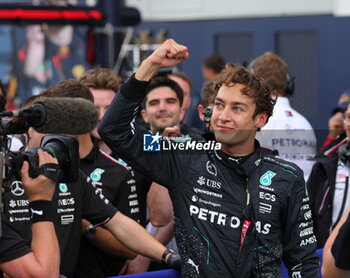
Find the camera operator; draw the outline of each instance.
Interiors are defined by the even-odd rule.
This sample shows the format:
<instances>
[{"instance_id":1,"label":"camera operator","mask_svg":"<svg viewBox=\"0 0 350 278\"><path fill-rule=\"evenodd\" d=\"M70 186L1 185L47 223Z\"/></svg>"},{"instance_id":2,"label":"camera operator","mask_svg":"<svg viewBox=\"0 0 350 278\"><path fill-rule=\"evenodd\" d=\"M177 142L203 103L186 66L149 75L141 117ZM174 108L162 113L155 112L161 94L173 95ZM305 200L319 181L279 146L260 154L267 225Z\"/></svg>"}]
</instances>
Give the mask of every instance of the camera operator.
<instances>
[{"instance_id":1,"label":"camera operator","mask_svg":"<svg viewBox=\"0 0 350 278\"><path fill-rule=\"evenodd\" d=\"M59 183L55 188L53 197L53 201L57 206L57 216L55 219L55 226L61 254L60 274L69 278L74 276L74 272L78 256L81 237L81 227L82 219L88 220L94 228L102 225L108 230L121 242L135 253L139 253L157 260L163 260L172 263L177 257L167 252L165 247L163 246L151 236L138 224L118 211L95 186L88 182L85 174L78 169L75 170L79 172L79 179L75 182ZM4 198L4 203L8 217L12 219L12 225L25 237L29 240L31 236L29 232L27 205L27 196L17 193L13 185L15 185L21 188L21 182L14 180L9 190L5 191ZM71 104L77 105L77 101L80 102L90 103L88 107L95 106L88 101L83 99L74 101L72 98L46 98L46 100L57 101L65 104L67 111L77 111L84 113ZM46 134L40 133L31 127L28 132L29 139L28 140L27 148L37 148ZM94 125L97 123L97 110ZM37 99L33 98L31 100L33 104ZM31 103L27 101L26 106L28 107ZM69 115L66 115L68 120L70 119ZM77 123L71 123L73 127ZM60 112L64 114L65 110ZM70 125L67 121L66 125Z\"/></svg>"},{"instance_id":2,"label":"camera operator","mask_svg":"<svg viewBox=\"0 0 350 278\"><path fill-rule=\"evenodd\" d=\"M29 202L28 206L30 210L31 226L32 238L31 242L20 235L6 216L2 213L2 236L0 239L0 269L9 276L14 278L19 277L43 277L48 278L53 277L57 278L59 274L59 267L60 259L59 248L54 227L54 219L55 215L52 202L52 197L55 190L55 182L42 174L33 179L28 175L29 167L28 162L24 162L21 171L22 183ZM47 153L41 150L38 151L39 159L39 166L44 167L51 164L57 165L57 160Z\"/></svg>"},{"instance_id":3,"label":"camera operator","mask_svg":"<svg viewBox=\"0 0 350 278\"><path fill-rule=\"evenodd\" d=\"M80 168L92 182L102 193L120 212L133 219L142 225L146 225L146 208L142 208L141 200L142 192L135 191L135 181L131 171L129 171L127 166L121 163L104 152L99 148L97 140L93 140L92 133L77 135L76 138L79 142ZM101 227L93 227L90 222L84 219L82 223L82 234L78 259L74 277L103 277L116 276L127 259L133 258L137 255L127 248L114 237L111 232ZM94 97L89 89L78 81L70 79L62 81L55 85L41 92L40 96L49 97L55 97L83 98L94 103ZM109 84L118 85L115 74L108 70L99 68L89 71L89 75L95 73L99 75L98 79L102 84ZM135 199L129 197L129 196L137 195L138 206L129 204L136 204ZM100 110L99 118L101 118L101 109ZM106 93L102 95L106 98ZM107 81L102 83L101 80ZM139 213L131 213L137 211Z\"/></svg>"}]
</instances>

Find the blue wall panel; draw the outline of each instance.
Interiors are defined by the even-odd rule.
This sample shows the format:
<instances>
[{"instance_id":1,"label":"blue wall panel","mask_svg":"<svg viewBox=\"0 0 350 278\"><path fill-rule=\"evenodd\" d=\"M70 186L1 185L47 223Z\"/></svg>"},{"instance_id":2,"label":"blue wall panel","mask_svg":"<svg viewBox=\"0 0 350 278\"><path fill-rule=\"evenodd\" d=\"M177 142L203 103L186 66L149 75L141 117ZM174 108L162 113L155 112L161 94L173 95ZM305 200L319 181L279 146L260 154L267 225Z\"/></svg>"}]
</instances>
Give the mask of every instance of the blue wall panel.
<instances>
[{"instance_id":1,"label":"blue wall panel","mask_svg":"<svg viewBox=\"0 0 350 278\"><path fill-rule=\"evenodd\" d=\"M153 30L155 33L162 28L166 28L169 32L169 37L173 38L189 47L190 51L190 59L183 64L181 69L193 79L194 83L194 92L199 93L203 80L200 71L202 60L206 57L214 53L215 42L214 40L216 35L222 33L233 33L252 32L253 36L252 43L253 58L267 51L272 51L276 52L276 33L286 31L294 31L313 30L317 32L318 36L317 56L318 62L317 84L318 96L316 105L318 106L317 113L308 117L315 129L322 130L327 129L327 122L332 108L335 107L340 93L349 88L350 88L350 73L349 69L350 61L350 17L337 18L330 15L322 16L311 16L268 18L234 19L230 20L202 21L171 22L153 23L145 23L139 26L140 29L148 28ZM307 114L307 110L299 112ZM298 79L298 73L293 73Z\"/></svg>"}]
</instances>

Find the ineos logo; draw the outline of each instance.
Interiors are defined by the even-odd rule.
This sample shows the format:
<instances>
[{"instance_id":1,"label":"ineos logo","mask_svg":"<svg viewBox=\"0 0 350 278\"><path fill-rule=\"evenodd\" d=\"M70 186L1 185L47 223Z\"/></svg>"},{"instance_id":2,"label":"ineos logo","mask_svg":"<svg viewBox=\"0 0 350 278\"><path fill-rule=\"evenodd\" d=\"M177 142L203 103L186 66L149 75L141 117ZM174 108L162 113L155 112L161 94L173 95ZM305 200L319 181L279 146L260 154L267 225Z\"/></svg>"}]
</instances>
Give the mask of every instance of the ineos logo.
<instances>
[{"instance_id":1,"label":"ineos logo","mask_svg":"<svg viewBox=\"0 0 350 278\"><path fill-rule=\"evenodd\" d=\"M277 197L273 194L266 192L259 192L260 199L264 199L270 201L275 202L276 198Z\"/></svg>"},{"instance_id":2,"label":"ineos logo","mask_svg":"<svg viewBox=\"0 0 350 278\"><path fill-rule=\"evenodd\" d=\"M24 194L24 187L23 189L22 182L20 181L14 181L11 185L11 192L16 196L20 196Z\"/></svg>"}]
</instances>

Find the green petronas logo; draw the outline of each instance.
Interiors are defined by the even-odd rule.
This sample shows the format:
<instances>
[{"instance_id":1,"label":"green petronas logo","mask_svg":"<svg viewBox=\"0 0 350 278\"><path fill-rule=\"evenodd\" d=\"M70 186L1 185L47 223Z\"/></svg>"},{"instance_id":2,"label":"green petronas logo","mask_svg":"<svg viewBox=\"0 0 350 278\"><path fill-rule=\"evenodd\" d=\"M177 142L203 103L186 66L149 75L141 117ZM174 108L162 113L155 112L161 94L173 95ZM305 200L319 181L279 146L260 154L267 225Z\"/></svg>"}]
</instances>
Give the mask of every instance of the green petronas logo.
<instances>
[{"instance_id":1,"label":"green petronas logo","mask_svg":"<svg viewBox=\"0 0 350 278\"><path fill-rule=\"evenodd\" d=\"M271 171L267 171L264 175L261 176L259 181L261 184L262 185L266 186L270 186L272 182L272 178L277 174Z\"/></svg>"},{"instance_id":2,"label":"green petronas logo","mask_svg":"<svg viewBox=\"0 0 350 278\"><path fill-rule=\"evenodd\" d=\"M101 176L105 171L105 170L98 168L96 168L90 175L90 179L91 177L92 181L98 182L101 178Z\"/></svg>"}]
</instances>

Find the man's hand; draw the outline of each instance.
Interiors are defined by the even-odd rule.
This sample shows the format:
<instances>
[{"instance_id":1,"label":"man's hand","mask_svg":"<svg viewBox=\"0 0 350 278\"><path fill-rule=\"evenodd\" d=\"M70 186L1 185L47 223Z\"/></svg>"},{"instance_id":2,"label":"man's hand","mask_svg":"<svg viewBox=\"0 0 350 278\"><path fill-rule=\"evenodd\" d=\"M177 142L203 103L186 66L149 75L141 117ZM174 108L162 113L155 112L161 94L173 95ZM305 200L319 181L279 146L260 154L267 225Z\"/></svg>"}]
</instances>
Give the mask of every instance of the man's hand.
<instances>
[{"instance_id":1,"label":"man's hand","mask_svg":"<svg viewBox=\"0 0 350 278\"><path fill-rule=\"evenodd\" d=\"M51 200L55 189L55 182L48 178L42 175L40 175L34 179L29 176L29 163L26 161L24 161L21 172L22 183L25 189L26 194L30 202L38 200ZM38 151L39 159L39 167L45 164L50 163L58 164L57 159L52 157L51 155L44 151L39 149Z\"/></svg>"},{"instance_id":2,"label":"man's hand","mask_svg":"<svg viewBox=\"0 0 350 278\"><path fill-rule=\"evenodd\" d=\"M180 270L181 262L181 257L179 255L175 254L170 254L167 258L166 263L169 267Z\"/></svg>"},{"instance_id":3,"label":"man's hand","mask_svg":"<svg viewBox=\"0 0 350 278\"><path fill-rule=\"evenodd\" d=\"M179 126L176 126L176 125L172 127L166 127L163 132L162 135L162 136L171 137L179 137L181 136L181 132Z\"/></svg>"},{"instance_id":4,"label":"man's hand","mask_svg":"<svg viewBox=\"0 0 350 278\"><path fill-rule=\"evenodd\" d=\"M168 39L147 58L152 65L158 66L162 68L165 67L171 67L176 65L180 63L189 57L188 50L189 49L185 46L181 45L177 43L172 39Z\"/></svg>"},{"instance_id":5,"label":"man's hand","mask_svg":"<svg viewBox=\"0 0 350 278\"><path fill-rule=\"evenodd\" d=\"M139 69L135 74L135 78L140 81L149 81L160 69L168 67L172 67L180 63L185 60L189 57L188 48L185 46L179 44L172 39L168 39L159 47L146 59L142 63Z\"/></svg>"},{"instance_id":6,"label":"man's hand","mask_svg":"<svg viewBox=\"0 0 350 278\"><path fill-rule=\"evenodd\" d=\"M118 274L119 275L128 275L132 274L143 273L148 271L151 260L151 259L148 258L141 255L137 255L135 259L131 260L127 260L122 268Z\"/></svg>"}]
</instances>

